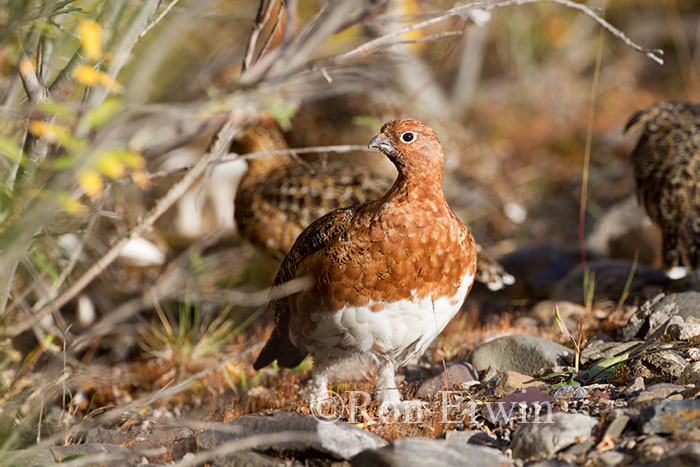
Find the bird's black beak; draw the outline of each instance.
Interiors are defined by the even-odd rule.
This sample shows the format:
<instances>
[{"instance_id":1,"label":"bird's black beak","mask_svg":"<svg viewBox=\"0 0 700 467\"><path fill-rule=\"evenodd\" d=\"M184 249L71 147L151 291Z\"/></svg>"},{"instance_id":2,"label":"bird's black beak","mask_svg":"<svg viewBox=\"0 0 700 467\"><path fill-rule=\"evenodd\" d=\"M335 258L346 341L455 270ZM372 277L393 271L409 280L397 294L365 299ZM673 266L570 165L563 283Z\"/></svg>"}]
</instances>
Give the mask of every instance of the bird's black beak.
<instances>
[{"instance_id":1,"label":"bird's black beak","mask_svg":"<svg viewBox=\"0 0 700 467\"><path fill-rule=\"evenodd\" d=\"M384 133L380 133L372 138L368 146L371 149L377 149L382 152L387 153L391 153L394 149L392 144L386 137Z\"/></svg>"}]
</instances>

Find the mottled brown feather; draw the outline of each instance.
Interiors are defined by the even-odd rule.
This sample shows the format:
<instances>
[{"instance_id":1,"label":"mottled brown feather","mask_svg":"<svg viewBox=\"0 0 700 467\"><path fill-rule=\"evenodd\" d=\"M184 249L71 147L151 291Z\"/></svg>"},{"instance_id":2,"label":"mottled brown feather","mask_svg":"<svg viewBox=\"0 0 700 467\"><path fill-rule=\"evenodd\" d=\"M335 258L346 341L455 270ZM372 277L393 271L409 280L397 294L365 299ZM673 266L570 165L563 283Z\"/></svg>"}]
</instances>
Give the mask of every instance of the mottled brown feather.
<instances>
[{"instance_id":1,"label":"mottled brown feather","mask_svg":"<svg viewBox=\"0 0 700 467\"><path fill-rule=\"evenodd\" d=\"M626 129L638 126L643 126L641 137L631 154L631 160L634 170L638 198L653 221L661 228L663 237L663 260L665 268L683 267L693 271L700 267L700 105L678 102L660 102L635 114L628 123Z\"/></svg>"},{"instance_id":2,"label":"mottled brown feather","mask_svg":"<svg viewBox=\"0 0 700 467\"><path fill-rule=\"evenodd\" d=\"M386 193L394 183L392 179L365 170L361 167L333 161L323 164L307 164L286 155L257 158L248 160L249 170L240 183L235 201L235 220L241 235L270 256L281 261L289 252L298 236L313 221L335 209L376 200ZM286 149L287 145L280 131L273 123L252 126L244 132L233 149L241 154ZM512 278L499 263L478 246L476 280L496 290L511 282Z\"/></svg>"},{"instance_id":3,"label":"mottled brown feather","mask_svg":"<svg viewBox=\"0 0 700 467\"><path fill-rule=\"evenodd\" d=\"M383 127L381 134L390 139L398 150L388 155L399 171L398 178L390 190L378 200L336 210L315 221L302 232L283 261L274 283L278 285L298 277L313 277L313 289L273 302L270 307L276 314L276 328L255 364L256 369L266 365L276 358L281 359L290 352L288 335L293 335L303 348L293 346L293 352L303 355L314 343L306 341L313 323L307 318L313 312L336 312L348 304L366 306L370 301L387 303L416 298L454 296L466 272L476 273L476 245L468 229L451 211L442 193L442 150L433 131L428 127L414 120L391 121ZM409 129L421 135L412 146L405 145L398 139L401 132Z\"/></svg>"}]
</instances>

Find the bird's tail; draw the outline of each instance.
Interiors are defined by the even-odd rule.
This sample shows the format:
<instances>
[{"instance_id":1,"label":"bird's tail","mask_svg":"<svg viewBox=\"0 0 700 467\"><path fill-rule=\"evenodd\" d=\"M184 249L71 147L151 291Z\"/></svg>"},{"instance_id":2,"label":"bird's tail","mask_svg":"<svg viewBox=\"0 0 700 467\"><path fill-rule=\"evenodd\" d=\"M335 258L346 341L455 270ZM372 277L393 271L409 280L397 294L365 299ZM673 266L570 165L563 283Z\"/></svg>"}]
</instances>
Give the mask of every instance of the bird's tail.
<instances>
[{"instance_id":1,"label":"bird's tail","mask_svg":"<svg viewBox=\"0 0 700 467\"><path fill-rule=\"evenodd\" d=\"M253 366L256 371L270 364L276 359L278 362L278 366L286 368L293 368L299 365L306 356L305 352L300 351L297 347L292 344L288 336L281 332L276 328L258 356Z\"/></svg>"}]
</instances>

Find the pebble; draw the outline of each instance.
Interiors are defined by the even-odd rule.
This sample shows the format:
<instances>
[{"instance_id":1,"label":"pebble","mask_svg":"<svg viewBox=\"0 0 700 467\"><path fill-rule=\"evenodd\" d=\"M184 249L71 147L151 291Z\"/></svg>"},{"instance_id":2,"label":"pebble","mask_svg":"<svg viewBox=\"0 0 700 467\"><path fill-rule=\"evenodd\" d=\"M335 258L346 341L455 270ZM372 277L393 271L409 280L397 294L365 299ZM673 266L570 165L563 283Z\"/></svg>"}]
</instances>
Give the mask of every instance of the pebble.
<instances>
[{"instance_id":1,"label":"pebble","mask_svg":"<svg viewBox=\"0 0 700 467\"><path fill-rule=\"evenodd\" d=\"M552 423L521 423L512 436L512 443L513 457L521 459L551 457L557 452L574 444L582 442L590 438L591 432L598 422L597 419L584 414L564 413L559 412L551 416Z\"/></svg>"},{"instance_id":2,"label":"pebble","mask_svg":"<svg viewBox=\"0 0 700 467\"><path fill-rule=\"evenodd\" d=\"M653 406L647 407L643 409L640 417L640 431L646 434L673 433L678 432L689 431L700 428L700 399L692 400L664 400Z\"/></svg>"}]
</instances>

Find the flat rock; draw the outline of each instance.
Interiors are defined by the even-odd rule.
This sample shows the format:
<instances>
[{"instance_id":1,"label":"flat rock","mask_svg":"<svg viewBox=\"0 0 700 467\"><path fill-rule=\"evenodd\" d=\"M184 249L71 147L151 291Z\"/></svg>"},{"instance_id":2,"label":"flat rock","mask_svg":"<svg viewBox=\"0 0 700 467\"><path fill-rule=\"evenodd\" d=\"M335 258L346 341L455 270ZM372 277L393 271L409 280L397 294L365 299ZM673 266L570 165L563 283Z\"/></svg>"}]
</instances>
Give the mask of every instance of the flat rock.
<instances>
[{"instance_id":1,"label":"flat rock","mask_svg":"<svg viewBox=\"0 0 700 467\"><path fill-rule=\"evenodd\" d=\"M378 449L366 450L354 457L351 461L351 466L378 466L429 467L435 466L458 467L496 467L512 465L512 461L496 449L471 444L451 443L444 440L416 438L402 438L396 440L390 445Z\"/></svg>"},{"instance_id":2,"label":"flat rock","mask_svg":"<svg viewBox=\"0 0 700 467\"><path fill-rule=\"evenodd\" d=\"M290 466L290 462L284 459L277 458L253 451L240 451L226 455L216 456L211 462L206 463L212 467L286 467ZM300 466L304 464L297 463L292 464Z\"/></svg>"},{"instance_id":3,"label":"flat rock","mask_svg":"<svg viewBox=\"0 0 700 467\"><path fill-rule=\"evenodd\" d=\"M696 361L686 366L678 380L678 384L693 384L700 387L700 362Z\"/></svg>"},{"instance_id":4,"label":"flat rock","mask_svg":"<svg viewBox=\"0 0 700 467\"><path fill-rule=\"evenodd\" d=\"M452 390L455 386L460 387L462 384L479 381L478 371L470 364L466 363L452 363L447 366L447 379L445 375L444 371L423 382L419 387L416 396L421 399L434 397L444 390ZM447 389L445 386L445 378L447 381Z\"/></svg>"},{"instance_id":5,"label":"flat rock","mask_svg":"<svg viewBox=\"0 0 700 467\"><path fill-rule=\"evenodd\" d=\"M634 360L629 366L631 377L643 377L647 383L655 383L675 380L680 377L688 363L679 352L672 350L662 350L664 351L652 352Z\"/></svg>"},{"instance_id":6,"label":"flat rock","mask_svg":"<svg viewBox=\"0 0 700 467\"><path fill-rule=\"evenodd\" d=\"M95 443L88 443L76 445L39 447L18 451L10 451L3 454L3 465L14 467L53 465L64 462L72 456L81 456L74 459L82 465L97 465L109 467L122 467L128 465L135 465L139 460L130 449L116 445Z\"/></svg>"},{"instance_id":7,"label":"flat rock","mask_svg":"<svg viewBox=\"0 0 700 467\"><path fill-rule=\"evenodd\" d=\"M643 304L631 318L621 331L622 338L627 341L636 338L645 339L653 334L669 321L672 316L680 316L687 323L700 323L700 293L693 291L678 293L668 295L660 294Z\"/></svg>"},{"instance_id":8,"label":"flat rock","mask_svg":"<svg viewBox=\"0 0 700 467\"><path fill-rule=\"evenodd\" d=\"M682 448L674 450L665 455L663 459L649 465L649 467L695 467L700 465L700 443L694 443Z\"/></svg>"},{"instance_id":9,"label":"flat rock","mask_svg":"<svg viewBox=\"0 0 700 467\"><path fill-rule=\"evenodd\" d=\"M507 396L528 387L537 387L542 385L541 381L536 380L531 376L526 375L513 371L506 371L494 390L496 397L502 397Z\"/></svg>"},{"instance_id":10,"label":"flat rock","mask_svg":"<svg viewBox=\"0 0 700 467\"><path fill-rule=\"evenodd\" d=\"M313 416L297 413L276 412L269 415L252 415L242 416L229 423L223 423L203 431L196 435L197 446L200 451L208 450L226 443L231 443L258 435L259 439L245 447L263 451L287 452L305 455L316 453L341 459L349 459L363 450L378 448L388 444L384 440L342 421L330 423L317 421Z\"/></svg>"},{"instance_id":11,"label":"flat rock","mask_svg":"<svg viewBox=\"0 0 700 467\"><path fill-rule=\"evenodd\" d=\"M700 399L694 399L692 400L664 400L655 405L642 410L640 418L640 431L646 434L651 434L685 432L700 428Z\"/></svg>"},{"instance_id":12,"label":"flat rock","mask_svg":"<svg viewBox=\"0 0 700 467\"><path fill-rule=\"evenodd\" d=\"M700 324L696 323L687 323L683 323L675 324L669 324L667 329L667 333L671 339L676 340L680 340L687 341L693 339L698 336L700 336Z\"/></svg>"},{"instance_id":13,"label":"flat rock","mask_svg":"<svg viewBox=\"0 0 700 467\"><path fill-rule=\"evenodd\" d=\"M466 359L479 371L487 370L491 366L502 372L513 371L527 375L532 375L542 368L550 367L564 363L565 359L572 356L572 352L564 346L538 337L526 335L512 335L495 339L479 346Z\"/></svg>"},{"instance_id":14,"label":"flat rock","mask_svg":"<svg viewBox=\"0 0 700 467\"><path fill-rule=\"evenodd\" d=\"M631 399L630 403L634 405L651 401L665 399L673 394L677 394L684 390L685 386L667 383L658 383L649 386L645 389L641 391Z\"/></svg>"},{"instance_id":15,"label":"flat rock","mask_svg":"<svg viewBox=\"0 0 700 467\"><path fill-rule=\"evenodd\" d=\"M587 415L571 413L554 413L551 418L552 423L521 423L512 435L512 448L514 457L520 459L541 458L552 457L555 453L572 445L586 440L590 437L592 429L596 426L598 420Z\"/></svg>"}]
</instances>

